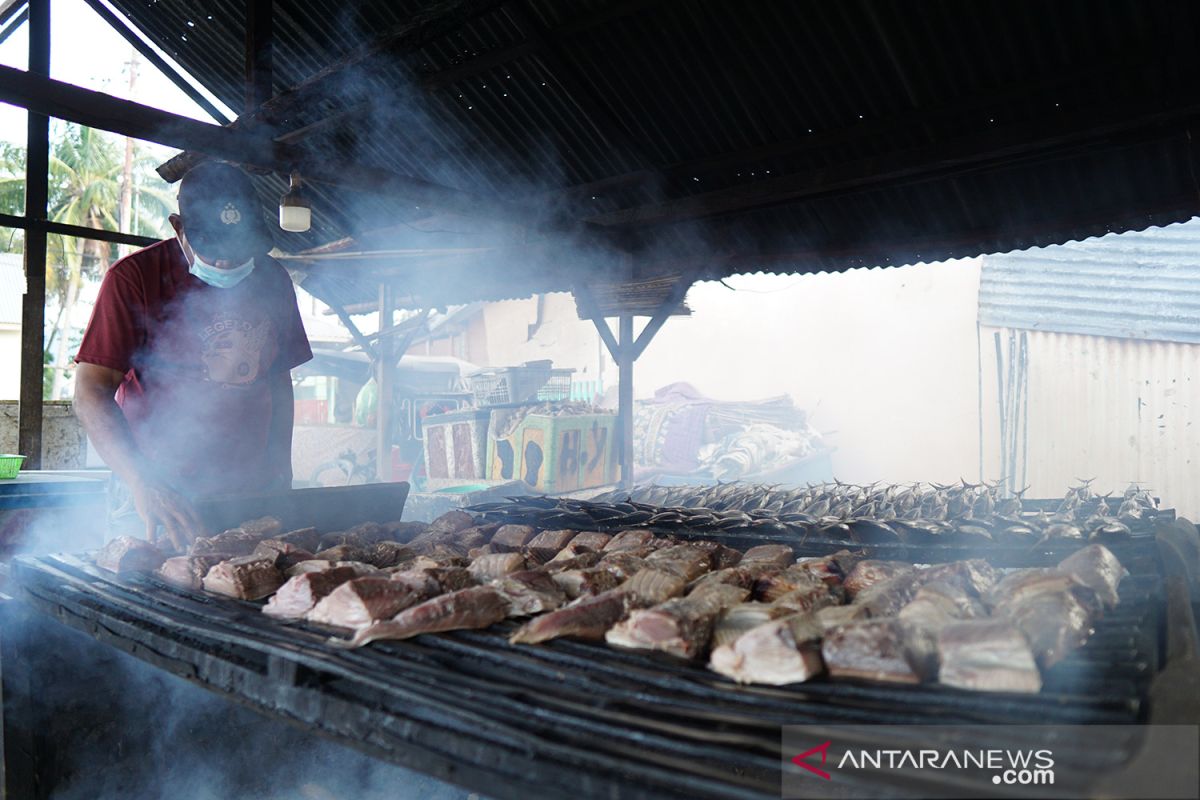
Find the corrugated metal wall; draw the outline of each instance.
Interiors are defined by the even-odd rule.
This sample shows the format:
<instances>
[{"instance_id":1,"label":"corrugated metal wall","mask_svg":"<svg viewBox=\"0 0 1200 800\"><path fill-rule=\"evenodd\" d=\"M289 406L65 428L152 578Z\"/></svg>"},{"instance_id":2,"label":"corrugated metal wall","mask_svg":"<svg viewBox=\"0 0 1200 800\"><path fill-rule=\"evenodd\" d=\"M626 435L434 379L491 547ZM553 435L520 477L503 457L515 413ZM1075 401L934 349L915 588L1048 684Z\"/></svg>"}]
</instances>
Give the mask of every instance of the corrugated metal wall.
<instances>
[{"instance_id":1,"label":"corrugated metal wall","mask_svg":"<svg viewBox=\"0 0 1200 800\"><path fill-rule=\"evenodd\" d=\"M1093 478L1097 491L1122 490L1131 482L1138 482L1162 498L1164 504L1193 519L1200 517L1200 484L1196 474L1200 459L1200 423L1195 392L1200 375L1200 345L1033 331L1028 332L1028 480L1030 497L1057 497L1078 479ZM995 394L984 399L984 413L995 416ZM983 355L986 378L990 359L985 346ZM990 342L992 329L984 329L983 342Z\"/></svg>"}]
</instances>

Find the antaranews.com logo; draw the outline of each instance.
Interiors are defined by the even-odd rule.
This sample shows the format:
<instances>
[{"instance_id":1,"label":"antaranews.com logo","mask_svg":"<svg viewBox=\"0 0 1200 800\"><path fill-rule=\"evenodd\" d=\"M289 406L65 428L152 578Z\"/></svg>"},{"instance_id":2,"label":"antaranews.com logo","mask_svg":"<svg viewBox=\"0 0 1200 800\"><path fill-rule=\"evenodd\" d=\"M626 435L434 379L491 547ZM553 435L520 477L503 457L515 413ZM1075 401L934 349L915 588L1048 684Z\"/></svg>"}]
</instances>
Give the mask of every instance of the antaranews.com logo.
<instances>
[{"instance_id":1,"label":"antaranews.com logo","mask_svg":"<svg viewBox=\"0 0 1200 800\"><path fill-rule=\"evenodd\" d=\"M782 798L825 797L833 795L851 800L900 797L1015 798L1030 800L1052 794L1057 798L1091 798L1098 793L1135 800L1155 798L1200 798L1200 726L885 726L859 725L855 726L790 726L782 729Z\"/></svg>"},{"instance_id":2,"label":"antaranews.com logo","mask_svg":"<svg viewBox=\"0 0 1200 800\"><path fill-rule=\"evenodd\" d=\"M990 749L986 750L948 750L903 748L889 749L846 749L833 769L916 770L992 770L991 782L995 785L1054 785L1054 760L1052 750L1044 748L1033 750ZM825 770L833 740L828 740L791 758L793 764L823 780L832 780L832 774ZM818 756L821 762L819 768L814 762Z\"/></svg>"}]
</instances>

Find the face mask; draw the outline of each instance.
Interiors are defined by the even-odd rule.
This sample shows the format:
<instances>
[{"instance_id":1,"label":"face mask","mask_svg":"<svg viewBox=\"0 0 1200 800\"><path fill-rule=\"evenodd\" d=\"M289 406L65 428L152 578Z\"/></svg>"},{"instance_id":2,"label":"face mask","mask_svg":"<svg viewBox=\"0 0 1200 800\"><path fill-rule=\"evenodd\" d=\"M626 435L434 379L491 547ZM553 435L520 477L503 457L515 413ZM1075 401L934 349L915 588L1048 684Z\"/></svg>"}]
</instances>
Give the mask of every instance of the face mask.
<instances>
[{"instance_id":1,"label":"face mask","mask_svg":"<svg viewBox=\"0 0 1200 800\"><path fill-rule=\"evenodd\" d=\"M255 265L253 257L240 266L227 269L222 269L206 263L193 253L190 262L189 272L207 285L218 288L232 288L245 279L253 270Z\"/></svg>"}]
</instances>

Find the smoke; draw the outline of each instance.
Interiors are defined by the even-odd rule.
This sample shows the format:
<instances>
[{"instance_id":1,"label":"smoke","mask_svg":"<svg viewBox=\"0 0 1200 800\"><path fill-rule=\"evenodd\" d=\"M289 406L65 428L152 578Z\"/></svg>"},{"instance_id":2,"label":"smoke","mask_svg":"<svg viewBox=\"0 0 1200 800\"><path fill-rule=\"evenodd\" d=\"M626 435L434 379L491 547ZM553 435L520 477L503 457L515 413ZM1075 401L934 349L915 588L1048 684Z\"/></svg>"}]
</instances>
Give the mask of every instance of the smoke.
<instances>
[{"instance_id":1,"label":"smoke","mask_svg":"<svg viewBox=\"0 0 1200 800\"><path fill-rule=\"evenodd\" d=\"M464 790L359 753L303 729L261 715L159 669L37 615L30 615L19 629L7 628L4 635L20 643L22 677L28 680L34 696L6 697L6 710L20 705L29 716L16 716L34 732L37 769L51 784L42 786L55 800L126 800L130 798L169 797L179 800L352 800L389 800L409 798L456 800L469 797Z\"/></svg>"}]
</instances>

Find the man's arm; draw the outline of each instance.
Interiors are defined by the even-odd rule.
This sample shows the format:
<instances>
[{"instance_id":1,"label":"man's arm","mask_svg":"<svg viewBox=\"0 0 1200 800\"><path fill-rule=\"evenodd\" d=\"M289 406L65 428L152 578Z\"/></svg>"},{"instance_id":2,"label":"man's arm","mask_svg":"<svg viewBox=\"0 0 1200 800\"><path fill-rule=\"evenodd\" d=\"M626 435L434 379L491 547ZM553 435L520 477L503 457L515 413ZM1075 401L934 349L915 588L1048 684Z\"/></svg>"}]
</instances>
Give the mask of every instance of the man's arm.
<instances>
[{"instance_id":1,"label":"man's arm","mask_svg":"<svg viewBox=\"0 0 1200 800\"><path fill-rule=\"evenodd\" d=\"M294 392L289 370L278 370L269 377L272 408L270 429L268 433L268 462L275 478L275 485L282 490L290 489L292 484L292 466L291 453L294 418Z\"/></svg>"},{"instance_id":2,"label":"man's arm","mask_svg":"<svg viewBox=\"0 0 1200 800\"><path fill-rule=\"evenodd\" d=\"M92 363L79 363L76 372L74 410L84 429L104 461L130 488L139 514L147 525L147 538L153 541L158 524L162 524L175 547L181 550L193 539L205 531L189 502L173 490L157 481L146 465L114 396L124 377L119 371Z\"/></svg>"}]
</instances>

